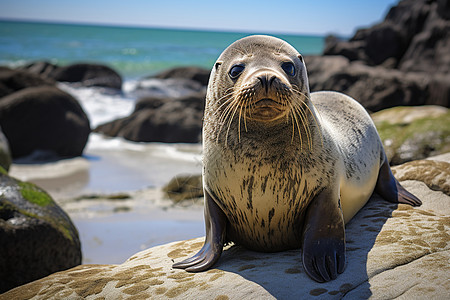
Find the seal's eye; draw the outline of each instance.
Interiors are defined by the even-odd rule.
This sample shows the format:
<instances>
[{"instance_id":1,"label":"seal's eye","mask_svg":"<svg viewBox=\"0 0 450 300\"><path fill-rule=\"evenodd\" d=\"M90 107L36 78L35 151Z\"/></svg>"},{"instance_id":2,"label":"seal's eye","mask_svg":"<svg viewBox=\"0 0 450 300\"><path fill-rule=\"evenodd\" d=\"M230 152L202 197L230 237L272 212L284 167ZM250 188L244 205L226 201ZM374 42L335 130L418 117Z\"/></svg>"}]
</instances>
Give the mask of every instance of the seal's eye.
<instances>
[{"instance_id":1,"label":"seal's eye","mask_svg":"<svg viewBox=\"0 0 450 300\"><path fill-rule=\"evenodd\" d=\"M287 74L291 76L294 76L295 74L295 67L293 63L291 62L286 62L284 63L283 63L281 67L282 67L282 68L286 73Z\"/></svg>"},{"instance_id":2,"label":"seal's eye","mask_svg":"<svg viewBox=\"0 0 450 300\"><path fill-rule=\"evenodd\" d=\"M235 65L230 69L229 74L229 75L231 79L235 79L238 78L244 69L245 67L242 65Z\"/></svg>"}]
</instances>

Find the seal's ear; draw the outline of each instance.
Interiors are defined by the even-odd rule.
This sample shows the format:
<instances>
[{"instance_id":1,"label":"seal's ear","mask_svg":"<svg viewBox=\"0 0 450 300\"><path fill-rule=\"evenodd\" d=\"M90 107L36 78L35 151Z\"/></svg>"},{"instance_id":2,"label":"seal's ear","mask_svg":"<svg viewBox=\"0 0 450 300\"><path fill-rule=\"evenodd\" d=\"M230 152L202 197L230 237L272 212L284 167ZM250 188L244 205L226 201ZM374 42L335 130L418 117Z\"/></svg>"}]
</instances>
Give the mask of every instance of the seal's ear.
<instances>
[{"instance_id":1,"label":"seal's ear","mask_svg":"<svg viewBox=\"0 0 450 300\"><path fill-rule=\"evenodd\" d=\"M215 70L217 70L220 66L222 63L223 62L216 62L215 65Z\"/></svg>"},{"instance_id":2,"label":"seal's ear","mask_svg":"<svg viewBox=\"0 0 450 300\"><path fill-rule=\"evenodd\" d=\"M298 57L303 64L304 62L304 60L302 55L300 54L299 53Z\"/></svg>"}]
</instances>

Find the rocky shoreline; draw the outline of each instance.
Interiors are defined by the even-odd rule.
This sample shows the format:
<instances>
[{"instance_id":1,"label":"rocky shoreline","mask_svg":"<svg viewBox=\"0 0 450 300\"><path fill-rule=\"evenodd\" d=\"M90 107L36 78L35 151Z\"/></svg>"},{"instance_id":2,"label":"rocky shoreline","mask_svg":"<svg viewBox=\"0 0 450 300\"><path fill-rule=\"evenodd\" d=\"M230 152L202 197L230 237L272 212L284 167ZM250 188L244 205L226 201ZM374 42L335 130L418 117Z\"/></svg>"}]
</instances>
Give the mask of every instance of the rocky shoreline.
<instances>
[{"instance_id":1,"label":"rocky shoreline","mask_svg":"<svg viewBox=\"0 0 450 300\"><path fill-rule=\"evenodd\" d=\"M336 280L325 283L314 283L306 274L302 266L300 249L275 253L258 253L233 245L227 246L218 264L211 270L200 273L191 273L171 267L174 261L179 261L199 250L203 243L204 237L175 242L147 249L130 256L128 260L118 265L108 264L82 265L46 277L16 288L0 295L0 299L89 298L118 298L135 297L145 299L153 298L214 299L284 299L289 298L352 299L357 298L392 299L397 297L438 299L447 297L449 288L448 283L450 249L449 236L450 196L447 191L450 184L450 153L423 161L414 161L416 167L406 164L393 167L398 177L413 172L416 178L402 177L401 185L422 199L423 205L417 208L389 203L374 194L366 205L346 227L346 236L348 263L344 272ZM446 170L438 185L444 189L436 190L433 183L427 182L430 173Z\"/></svg>"}]
</instances>

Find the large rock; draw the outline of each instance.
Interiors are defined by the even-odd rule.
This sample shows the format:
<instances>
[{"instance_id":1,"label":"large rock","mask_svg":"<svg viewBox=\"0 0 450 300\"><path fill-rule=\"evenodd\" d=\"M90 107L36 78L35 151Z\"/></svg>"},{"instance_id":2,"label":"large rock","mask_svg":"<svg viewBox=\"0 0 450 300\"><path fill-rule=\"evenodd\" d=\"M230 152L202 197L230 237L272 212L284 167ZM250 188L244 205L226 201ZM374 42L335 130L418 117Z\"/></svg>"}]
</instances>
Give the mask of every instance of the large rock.
<instances>
[{"instance_id":1,"label":"large rock","mask_svg":"<svg viewBox=\"0 0 450 300\"><path fill-rule=\"evenodd\" d=\"M399 69L406 71L416 71L450 73L450 53L449 49L450 39L450 0L437 0L435 1L423 1L422 7L419 6L421 1L408 1L418 9L412 10L410 6L405 5L401 13L416 13L418 20L416 26L420 28L420 25L423 24L422 30L418 31L412 38L407 49L399 63ZM411 19L405 21L406 26L412 27L414 23L411 15ZM396 13L395 10L392 14Z\"/></svg>"},{"instance_id":2,"label":"large rock","mask_svg":"<svg viewBox=\"0 0 450 300\"><path fill-rule=\"evenodd\" d=\"M197 82L204 86L207 86L210 74L210 70L198 67L192 66L188 66L186 67L178 67L166 70L156 75L152 76L152 78L167 79L189 79Z\"/></svg>"},{"instance_id":3,"label":"large rock","mask_svg":"<svg viewBox=\"0 0 450 300\"><path fill-rule=\"evenodd\" d=\"M116 71L109 67L101 64L87 63L76 63L61 67L44 61L40 61L29 64L23 68L29 71L39 75L44 78L49 78L61 82L77 83L82 86L90 87L95 86L116 89L120 90L122 87L122 78Z\"/></svg>"},{"instance_id":4,"label":"large rock","mask_svg":"<svg viewBox=\"0 0 450 300\"><path fill-rule=\"evenodd\" d=\"M382 67L381 66L373 67L365 65L360 62L351 62L346 58L342 56L309 56L305 58L308 71L310 87L311 91L330 90L342 92L354 98L358 101L367 109L371 111L375 111L400 105L438 105L450 107L450 75L419 73L405 73L401 71Z\"/></svg>"},{"instance_id":5,"label":"large rock","mask_svg":"<svg viewBox=\"0 0 450 300\"><path fill-rule=\"evenodd\" d=\"M134 112L130 116L101 125L94 129L94 132L99 132L109 136L118 136L136 142L155 142L178 143L198 143L201 139L202 118L203 113L205 94L202 93L173 99L154 97L145 98L138 101Z\"/></svg>"},{"instance_id":6,"label":"large rock","mask_svg":"<svg viewBox=\"0 0 450 300\"><path fill-rule=\"evenodd\" d=\"M15 92L29 87L46 86L52 86L56 83L52 80L43 78L38 75L22 70L15 70L5 67L0 67L0 98L6 96Z\"/></svg>"},{"instance_id":7,"label":"large rock","mask_svg":"<svg viewBox=\"0 0 450 300\"><path fill-rule=\"evenodd\" d=\"M52 199L47 193L31 183L23 182L10 177L0 172L0 293L15 287L46 276L52 273L73 267L81 263L81 250L78 232L68 216Z\"/></svg>"},{"instance_id":8,"label":"large rock","mask_svg":"<svg viewBox=\"0 0 450 300\"><path fill-rule=\"evenodd\" d=\"M120 90L122 86L122 79L120 75L108 66L101 65L97 64L93 64L79 63L57 68L48 75L55 80L63 82L78 83L84 86L90 87L93 86L111 88Z\"/></svg>"},{"instance_id":9,"label":"large rock","mask_svg":"<svg viewBox=\"0 0 450 300\"><path fill-rule=\"evenodd\" d=\"M348 41L340 41L328 37L324 55L342 55L351 60L360 60L370 65L378 65L383 64L398 68L404 71L417 71L450 73L450 53L449 49L450 37L450 5L448 0L403 0L390 9L383 22L368 28L358 30L354 36Z\"/></svg>"},{"instance_id":10,"label":"large rock","mask_svg":"<svg viewBox=\"0 0 450 300\"><path fill-rule=\"evenodd\" d=\"M16 158L29 155L36 150L43 150L52 152L62 157L72 157L81 155L86 144L90 131L89 121L85 113L77 100L70 95L54 87L36 87L24 89L0 99L0 125L9 142L13 158Z\"/></svg>"},{"instance_id":11,"label":"large rock","mask_svg":"<svg viewBox=\"0 0 450 300\"><path fill-rule=\"evenodd\" d=\"M132 297L141 299L160 298L195 299L359 299L391 299L399 297L407 299L448 299L450 264L450 237L448 233L450 229L450 197L439 191L430 190L418 177L418 181L402 181L404 186L423 201L421 208L389 203L383 200L377 195L373 195L367 204L346 227L347 263L346 270L336 280L326 283L316 283L307 276L301 264L301 249L276 253L258 253L236 246L228 246L212 270L200 273L191 273L171 267L174 261L179 261L193 254L201 248L204 238L176 242L156 247L137 253L121 265L85 265L51 275L47 277L14 289L0 296L1 299L96 298L116 299ZM399 166L394 169L404 168Z\"/></svg>"},{"instance_id":12,"label":"large rock","mask_svg":"<svg viewBox=\"0 0 450 300\"><path fill-rule=\"evenodd\" d=\"M310 76L311 90L329 89L344 92L355 98L370 110L374 111L398 105L439 105L450 107L450 0L403 0L391 8L384 21L371 27L358 30L352 38L347 41L341 41L337 38L332 36L327 37L324 53L325 57L312 58L307 62L309 72L322 75ZM343 57L348 60L344 66Z\"/></svg>"},{"instance_id":13,"label":"large rock","mask_svg":"<svg viewBox=\"0 0 450 300\"><path fill-rule=\"evenodd\" d=\"M432 155L436 155L450 151L450 109L438 106L420 106L416 107L396 107L380 111L371 115L377 127L378 132L381 138L387 155L391 165L397 165L409 161L423 159Z\"/></svg>"},{"instance_id":14,"label":"large rock","mask_svg":"<svg viewBox=\"0 0 450 300\"><path fill-rule=\"evenodd\" d=\"M29 72L35 74L37 74L45 78L48 78L52 71L53 72L56 68L57 70L58 66L47 61L37 61L32 63L31 63L21 67L18 68L21 69L26 70Z\"/></svg>"}]
</instances>

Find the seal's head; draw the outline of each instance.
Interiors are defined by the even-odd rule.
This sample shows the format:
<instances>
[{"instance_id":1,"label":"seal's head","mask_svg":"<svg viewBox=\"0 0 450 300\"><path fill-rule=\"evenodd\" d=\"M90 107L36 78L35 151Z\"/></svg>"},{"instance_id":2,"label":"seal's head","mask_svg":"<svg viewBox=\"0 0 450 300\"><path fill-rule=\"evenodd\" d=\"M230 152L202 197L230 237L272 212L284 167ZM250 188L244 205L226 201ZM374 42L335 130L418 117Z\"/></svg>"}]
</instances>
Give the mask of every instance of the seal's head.
<instances>
[{"instance_id":1,"label":"seal's head","mask_svg":"<svg viewBox=\"0 0 450 300\"><path fill-rule=\"evenodd\" d=\"M240 116L249 120L264 122L274 121L287 115L289 111L295 107L298 98L307 98L309 94L308 81L305 67L302 56L290 45L284 41L277 38L268 36L257 35L243 38L230 45L219 57L213 69L211 84L214 88L208 88L219 94L213 96L224 110L228 107L234 109L238 108Z\"/></svg>"},{"instance_id":2,"label":"seal's head","mask_svg":"<svg viewBox=\"0 0 450 300\"><path fill-rule=\"evenodd\" d=\"M256 123L269 126L286 120L296 126L300 131L301 124L306 123L306 115L308 114L309 88L305 64L301 55L293 47L283 40L268 36L256 35L243 38L230 45L219 57L213 68L208 88L207 103L208 111L213 111L219 124L222 124L221 128L229 128L236 118L240 135L242 122L247 132L247 123Z\"/></svg>"}]
</instances>

